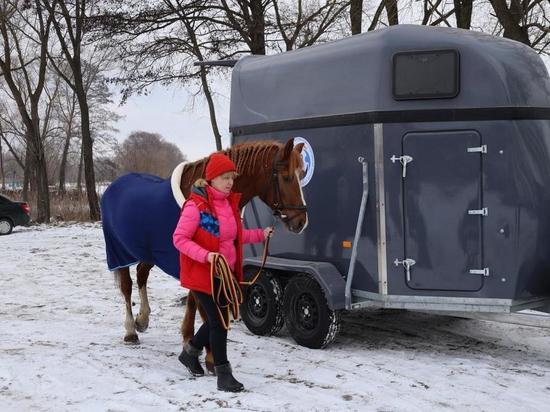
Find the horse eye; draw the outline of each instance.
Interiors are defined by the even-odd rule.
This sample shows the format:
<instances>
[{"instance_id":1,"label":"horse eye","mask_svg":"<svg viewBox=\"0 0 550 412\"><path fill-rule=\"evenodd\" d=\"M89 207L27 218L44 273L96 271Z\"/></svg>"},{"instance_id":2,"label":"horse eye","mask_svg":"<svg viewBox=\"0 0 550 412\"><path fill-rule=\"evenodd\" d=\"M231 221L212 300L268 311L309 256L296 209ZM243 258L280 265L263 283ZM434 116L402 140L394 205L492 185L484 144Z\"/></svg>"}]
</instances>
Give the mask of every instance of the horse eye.
<instances>
[{"instance_id":1,"label":"horse eye","mask_svg":"<svg viewBox=\"0 0 550 412\"><path fill-rule=\"evenodd\" d=\"M283 178L285 182L291 182L292 180L292 176L284 176Z\"/></svg>"}]
</instances>

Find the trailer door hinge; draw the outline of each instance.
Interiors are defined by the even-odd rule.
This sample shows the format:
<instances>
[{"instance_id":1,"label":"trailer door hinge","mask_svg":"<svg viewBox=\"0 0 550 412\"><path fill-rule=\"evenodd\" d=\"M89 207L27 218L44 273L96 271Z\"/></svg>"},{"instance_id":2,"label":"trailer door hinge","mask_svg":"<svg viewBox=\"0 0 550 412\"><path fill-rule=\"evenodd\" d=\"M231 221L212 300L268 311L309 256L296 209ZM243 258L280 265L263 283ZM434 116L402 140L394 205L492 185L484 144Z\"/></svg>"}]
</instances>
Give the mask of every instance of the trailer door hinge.
<instances>
[{"instance_id":1,"label":"trailer door hinge","mask_svg":"<svg viewBox=\"0 0 550 412\"><path fill-rule=\"evenodd\" d=\"M487 152L487 145L481 145L483 146L475 147L471 147L467 148L467 152L470 153L479 153L486 154Z\"/></svg>"},{"instance_id":2,"label":"trailer door hinge","mask_svg":"<svg viewBox=\"0 0 550 412\"><path fill-rule=\"evenodd\" d=\"M477 215L488 216L488 208L485 207L485 208L480 209L468 210L468 214L471 215Z\"/></svg>"},{"instance_id":3,"label":"trailer door hinge","mask_svg":"<svg viewBox=\"0 0 550 412\"><path fill-rule=\"evenodd\" d=\"M400 261L396 258L394 261L395 266L399 266L401 264L403 265L406 271L407 280L408 282L411 280L410 269L412 266L416 264L416 261L412 259L408 258L405 259Z\"/></svg>"},{"instance_id":4,"label":"trailer door hinge","mask_svg":"<svg viewBox=\"0 0 550 412\"><path fill-rule=\"evenodd\" d=\"M394 164L397 160L398 161L402 164L402 177L405 178L406 174L407 164L413 161L413 157L408 155L399 156L393 155L390 159Z\"/></svg>"},{"instance_id":5,"label":"trailer door hinge","mask_svg":"<svg viewBox=\"0 0 550 412\"><path fill-rule=\"evenodd\" d=\"M479 269L470 269L469 272L470 274L477 275L482 275L485 277L489 277L490 273L490 271L488 267L487 268Z\"/></svg>"}]
</instances>

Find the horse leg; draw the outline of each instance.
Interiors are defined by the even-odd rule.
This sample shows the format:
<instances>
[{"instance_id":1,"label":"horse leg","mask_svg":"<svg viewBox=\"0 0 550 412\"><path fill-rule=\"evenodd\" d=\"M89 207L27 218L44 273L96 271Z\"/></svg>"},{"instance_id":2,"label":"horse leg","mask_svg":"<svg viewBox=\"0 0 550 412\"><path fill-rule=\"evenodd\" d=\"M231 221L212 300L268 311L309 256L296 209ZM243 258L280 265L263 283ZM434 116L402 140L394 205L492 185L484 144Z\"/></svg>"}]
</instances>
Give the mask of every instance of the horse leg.
<instances>
[{"instance_id":1,"label":"horse leg","mask_svg":"<svg viewBox=\"0 0 550 412\"><path fill-rule=\"evenodd\" d=\"M194 335L194 327L195 317L197 309L203 321L206 321L206 314L195 297L191 290L189 292L187 298L186 308L181 327L181 331L184 343L190 341ZM205 363L208 370L214 374L214 361L212 352L208 346L206 349L206 354Z\"/></svg>"},{"instance_id":2,"label":"horse leg","mask_svg":"<svg viewBox=\"0 0 550 412\"><path fill-rule=\"evenodd\" d=\"M146 331L148 327L149 323L149 316L151 311L148 300L147 289L147 282L150 271L154 265L147 263L140 262L137 267L137 281L138 289L140 297L140 309L138 314L135 319L135 326L138 332L142 332Z\"/></svg>"},{"instance_id":3,"label":"horse leg","mask_svg":"<svg viewBox=\"0 0 550 412\"><path fill-rule=\"evenodd\" d=\"M195 316L197 308L197 302L192 292L190 290L187 297L186 307L184 317L181 326L181 333L183 338L183 342L185 343L190 341L194 335L194 326Z\"/></svg>"},{"instance_id":4,"label":"horse leg","mask_svg":"<svg viewBox=\"0 0 550 412\"><path fill-rule=\"evenodd\" d=\"M213 354L210 347L208 347L210 346L206 347L205 365L207 369L210 373L215 374L214 363ZM200 315L203 321L203 322L207 319L206 314L203 307L201 306L199 302L197 302L197 307Z\"/></svg>"},{"instance_id":5,"label":"horse leg","mask_svg":"<svg viewBox=\"0 0 550 412\"><path fill-rule=\"evenodd\" d=\"M132 280L130 276L130 272L128 267L124 268L121 268L115 271L115 275L119 277L119 283L121 292L124 296L126 309L126 315L124 325L126 330L126 334L124 338L125 342L137 344L139 343L139 339L135 328L135 324L132 311L132 304L131 300L132 288Z\"/></svg>"}]
</instances>

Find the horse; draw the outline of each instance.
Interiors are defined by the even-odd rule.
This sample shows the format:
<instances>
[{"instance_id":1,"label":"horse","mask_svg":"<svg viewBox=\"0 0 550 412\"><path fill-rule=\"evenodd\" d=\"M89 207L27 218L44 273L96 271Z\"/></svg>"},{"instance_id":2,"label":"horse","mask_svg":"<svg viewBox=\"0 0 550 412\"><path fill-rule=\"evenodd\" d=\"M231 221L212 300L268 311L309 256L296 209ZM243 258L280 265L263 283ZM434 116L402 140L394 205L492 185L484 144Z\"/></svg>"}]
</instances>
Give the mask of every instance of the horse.
<instances>
[{"instance_id":1,"label":"horse","mask_svg":"<svg viewBox=\"0 0 550 412\"><path fill-rule=\"evenodd\" d=\"M132 344L139 344L138 332L143 332L148 328L150 309L147 292L147 281L151 269L156 265L166 273L179 279L179 253L172 244L172 234L177 224L185 198L189 195L192 184L203 175L209 157L190 163L178 165L169 180L143 173L132 173L120 177L111 183L104 193L101 200L102 221L109 269L113 272L125 301L126 313L124 324L126 332L123 341ZM273 212L290 232L301 233L308 225L307 208L300 182L303 176L302 143L295 146L292 138L284 144L274 141L261 141L241 143L223 151L237 165L238 175L235 181L234 190L242 194L239 206L241 210L253 197L259 197ZM180 328L184 343L194 335L194 320L198 304L191 292L187 295L186 311ZM137 263L137 282L140 299L140 308L137 317L133 317L131 296L133 284L129 268ZM212 353L207 349L206 363L209 370L213 369ZM203 309L198 307L202 318L206 319Z\"/></svg>"}]
</instances>

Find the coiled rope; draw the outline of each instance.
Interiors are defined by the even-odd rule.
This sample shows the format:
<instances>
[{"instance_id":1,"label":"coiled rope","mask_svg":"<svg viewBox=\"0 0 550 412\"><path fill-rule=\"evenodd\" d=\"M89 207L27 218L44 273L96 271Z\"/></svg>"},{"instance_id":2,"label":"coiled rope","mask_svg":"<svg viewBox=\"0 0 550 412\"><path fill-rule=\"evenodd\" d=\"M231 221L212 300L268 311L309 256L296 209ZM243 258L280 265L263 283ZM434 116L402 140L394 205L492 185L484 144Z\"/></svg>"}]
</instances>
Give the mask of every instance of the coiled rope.
<instances>
[{"instance_id":1,"label":"coiled rope","mask_svg":"<svg viewBox=\"0 0 550 412\"><path fill-rule=\"evenodd\" d=\"M262 262L258 271L251 281L239 283L233 274L227 261L222 254L215 253L210 268L210 275L212 294L218 313L222 325L226 330L230 330L230 312L235 320L239 318L239 310L240 306L243 302L243 293L240 285L249 286L254 284L263 270L267 258L270 236L268 236L264 243Z\"/></svg>"}]
</instances>

